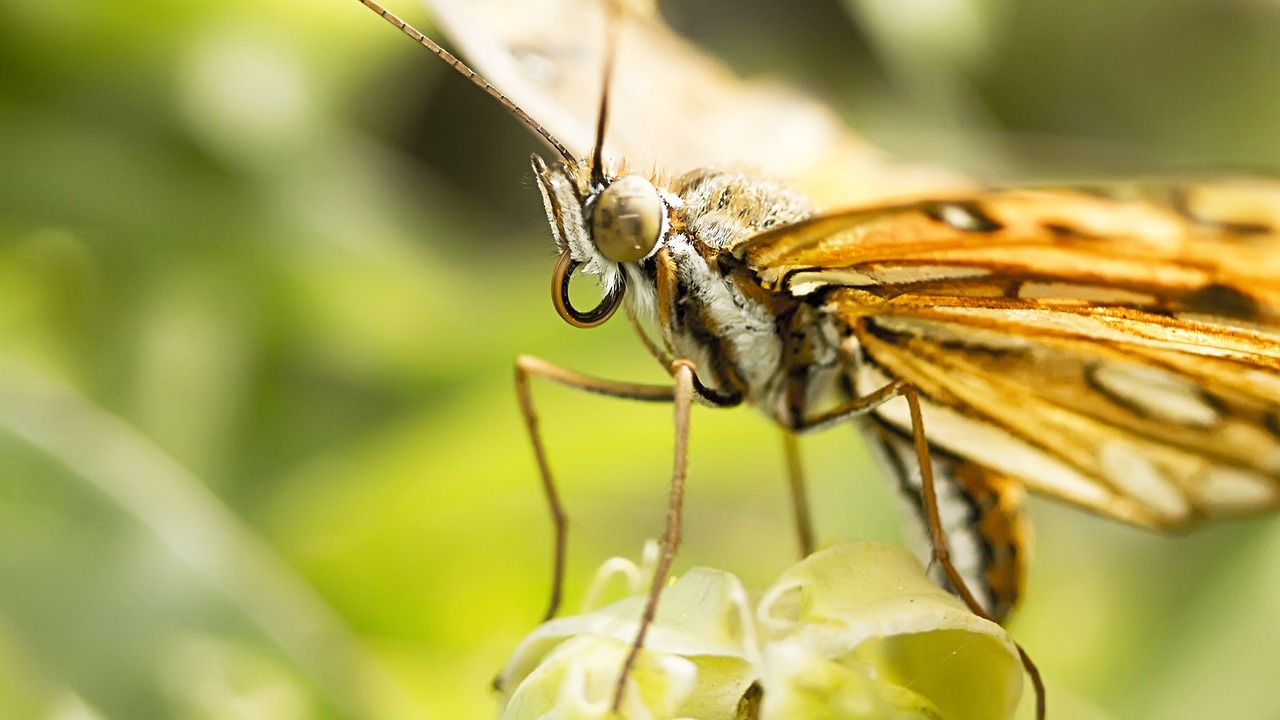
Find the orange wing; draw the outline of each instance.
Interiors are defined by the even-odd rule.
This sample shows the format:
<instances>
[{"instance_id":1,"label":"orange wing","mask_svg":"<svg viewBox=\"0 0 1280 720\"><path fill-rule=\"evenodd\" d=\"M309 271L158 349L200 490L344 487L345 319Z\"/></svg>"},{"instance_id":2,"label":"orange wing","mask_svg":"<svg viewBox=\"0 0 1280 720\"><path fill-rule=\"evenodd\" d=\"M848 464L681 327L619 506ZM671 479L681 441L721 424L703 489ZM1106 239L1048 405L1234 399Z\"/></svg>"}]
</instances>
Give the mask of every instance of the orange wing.
<instances>
[{"instance_id":1,"label":"orange wing","mask_svg":"<svg viewBox=\"0 0 1280 720\"><path fill-rule=\"evenodd\" d=\"M895 377L911 381L925 398L925 430L932 444L1044 493L1130 522L1155 527L1176 527L1198 519L1262 510L1280 504L1280 207L1280 185L1259 180L1129 189L1128 197L1073 191L990 191L903 206L835 213L763 234L734 250L769 289L811 299L838 314L862 343L853 384L860 393L876 389ZM905 409L892 402L878 411L880 419L900 428L909 427Z\"/></svg>"}]
</instances>

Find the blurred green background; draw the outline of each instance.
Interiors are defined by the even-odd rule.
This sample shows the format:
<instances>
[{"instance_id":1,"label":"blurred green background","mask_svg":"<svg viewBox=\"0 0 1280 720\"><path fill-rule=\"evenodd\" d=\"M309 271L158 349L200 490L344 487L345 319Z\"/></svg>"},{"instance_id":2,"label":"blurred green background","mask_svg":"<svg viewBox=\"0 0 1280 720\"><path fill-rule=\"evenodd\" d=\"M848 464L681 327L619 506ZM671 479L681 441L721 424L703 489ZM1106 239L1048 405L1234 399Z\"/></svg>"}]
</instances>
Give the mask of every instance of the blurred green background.
<instances>
[{"instance_id":1,"label":"blurred green background","mask_svg":"<svg viewBox=\"0 0 1280 720\"><path fill-rule=\"evenodd\" d=\"M536 145L491 103L354 1L94 0L33 3L0 3L0 718L446 718L491 716L490 678L544 609L551 535L511 389L511 360L522 351L604 376L657 382L664 377L621 321L587 333L564 326L546 302L553 253L526 162ZM1236 168L1280 171L1280 3L1264 0L1075 1L1021 0L741 3L685 0L666 7L672 22L747 72L782 73L824 95L874 140L912 159L939 160L1001 180ZM1077 718L1097 710L1118 719L1280 716L1280 520L1269 516L1168 539L1036 501L1037 554L1026 603L1011 625ZM570 608L596 564L611 554L632 555L661 528L670 453L669 410L537 387L549 448L572 514ZM678 563L724 567L760 587L793 559L776 432L751 411L695 411L686 543ZM822 537L895 538L897 514L851 430L804 440ZM425 25L420 9L406 2L393 9Z\"/></svg>"}]
</instances>

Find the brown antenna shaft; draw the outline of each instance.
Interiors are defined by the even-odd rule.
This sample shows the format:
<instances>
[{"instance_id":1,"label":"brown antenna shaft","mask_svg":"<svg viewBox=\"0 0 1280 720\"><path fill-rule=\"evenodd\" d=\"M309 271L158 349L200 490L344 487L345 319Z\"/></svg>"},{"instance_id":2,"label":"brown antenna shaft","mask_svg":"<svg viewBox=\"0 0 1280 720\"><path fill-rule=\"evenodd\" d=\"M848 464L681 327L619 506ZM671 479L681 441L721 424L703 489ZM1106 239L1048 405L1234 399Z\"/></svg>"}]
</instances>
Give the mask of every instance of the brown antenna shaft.
<instances>
[{"instance_id":1,"label":"brown antenna shaft","mask_svg":"<svg viewBox=\"0 0 1280 720\"><path fill-rule=\"evenodd\" d=\"M605 183L605 177L603 156L609 106L609 96L618 43L619 12L615 3L609 2L607 6L606 21L606 50L602 86L592 158L591 178L593 186L602 187Z\"/></svg>"},{"instance_id":2,"label":"brown antenna shaft","mask_svg":"<svg viewBox=\"0 0 1280 720\"><path fill-rule=\"evenodd\" d=\"M363 5L373 11L438 57L454 70L495 99L527 127L549 144L567 164L574 165L578 162L565 146L505 95L481 76L438 44L393 13L387 10L373 0L357 0Z\"/></svg>"}]
</instances>

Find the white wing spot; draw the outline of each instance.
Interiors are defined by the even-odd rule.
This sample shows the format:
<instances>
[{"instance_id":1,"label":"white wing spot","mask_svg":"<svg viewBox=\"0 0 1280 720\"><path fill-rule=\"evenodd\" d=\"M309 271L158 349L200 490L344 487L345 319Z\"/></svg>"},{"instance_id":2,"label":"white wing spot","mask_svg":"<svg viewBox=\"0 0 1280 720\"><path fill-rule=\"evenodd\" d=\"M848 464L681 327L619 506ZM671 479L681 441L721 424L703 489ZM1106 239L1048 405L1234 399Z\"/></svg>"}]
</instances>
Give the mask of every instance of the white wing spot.
<instances>
[{"instance_id":1,"label":"white wing spot","mask_svg":"<svg viewBox=\"0 0 1280 720\"><path fill-rule=\"evenodd\" d=\"M794 296L805 295L825 286L872 287L883 285L911 284L985 277L991 275L987 269L972 267L944 265L879 265L860 270L849 268L833 270L807 270L794 273L789 280L788 288Z\"/></svg>"},{"instance_id":2,"label":"white wing spot","mask_svg":"<svg viewBox=\"0 0 1280 720\"><path fill-rule=\"evenodd\" d=\"M977 267L926 264L918 265L886 265L875 266L870 275L887 284L904 284L987 277L991 274L988 269Z\"/></svg>"},{"instance_id":3,"label":"white wing spot","mask_svg":"<svg viewBox=\"0 0 1280 720\"><path fill-rule=\"evenodd\" d=\"M1207 428L1216 426L1223 420L1218 410L1209 403L1194 384L1169 372L1148 366L1102 362L1091 368L1090 377L1099 388L1114 400L1146 416L1186 427Z\"/></svg>"},{"instance_id":4,"label":"white wing spot","mask_svg":"<svg viewBox=\"0 0 1280 720\"><path fill-rule=\"evenodd\" d=\"M1249 369L1242 372L1243 379L1257 392L1275 400L1280 400L1280 377L1269 371Z\"/></svg>"},{"instance_id":5,"label":"white wing spot","mask_svg":"<svg viewBox=\"0 0 1280 720\"><path fill-rule=\"evenodd\" d=\"M1033 350L1034 344L1029 340L1019 336L975 326L971 327L950 323L895 317L888 314L874 318L875 325L895 333L916 337L926 338L931 342L941 344L954 344L970 348L998 351L1019 352Z\"/></svg>"},{"instance_id":6,"label":"white wing spot","mask_svg":"<svg viewBox=\"0 0 1280 720\"><path fill-rule=\"evenodd\" d=\"M1274 504L1280 496L1276 481L1258 473L1237 468L1216 466L1202 476L1194 488L1196 499L1205 506L1220 510L1245 510L1261 508Z\"/></svg>"},{"instance_id":7,"label":"white wing spot","mask_svg":"<svg viewBox=\"0 0 1280 720\"><path fill-rule=\"evenodd\" d=\"M1156 298L1150 294L1136 292L1122 288L1055 282L1026 282L1019 288L1018 297L1024 299L1078 302L1082 304L1093 303L1112 305L1128 305L1151 306L1156 304Z\"/></svg>"},{"instance_id":8,"label":"white wing spot","mask_svg":"<svg viewBox=\"0 0 1280 720\"><path fill-rule=\"evenodd\" d=\"M1190 512L1190 505L1182 493L1156 465L1152 460L1129 443L1109 442L1100 447L1098 458L1102 475L1116 488L1136 501L1145 505L1162 517L1173 520L1181 519Z\"/></svg>"},{"instance_id":9,"label":"white wing spot","mask_svg":"<svg viewBox=\"0 0 1280 720\"><path fill-rule=\"evenodd\" d=\"M977 208L961 203L938 203L932 209L931 216L955 229L965 232L992 232L1000 229L1000 224L984 214Z\"/></svg>"},{"instance_id":10,"label":"white wing spot","mask_svg":"<svg viewBox=\"0 0 1280 720\"><path fill-rule=\"evenodd\" d=\"M788 282L788 288L793 295L802 296L826 286L866 287L880 285L880 280L857 270L829 270L827 271L805 271L795 273Z\"/></svg>"}]
</instances>

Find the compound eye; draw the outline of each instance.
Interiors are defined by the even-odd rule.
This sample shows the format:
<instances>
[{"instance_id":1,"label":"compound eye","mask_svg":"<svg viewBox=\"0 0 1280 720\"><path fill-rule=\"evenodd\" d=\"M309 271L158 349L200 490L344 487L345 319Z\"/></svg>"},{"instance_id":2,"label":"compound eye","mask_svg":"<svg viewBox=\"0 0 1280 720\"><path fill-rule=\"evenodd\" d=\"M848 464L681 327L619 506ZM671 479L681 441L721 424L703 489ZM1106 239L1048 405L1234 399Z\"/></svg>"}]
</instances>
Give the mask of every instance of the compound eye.
<instances>
[{"instance_id":1,"label":"compound eye","mask_svg":"<svg viewBox=\"0 0 1280 720\"><path fill-rule=\"evenodd\" d=\"M602 191L595 204L591 219L593 240L598 250L605 258L618 263L640 261L651 253L658 242L663 223L665 210L664 205L655 187L641 176L629 175L615 181Z\"/></svg>"}]
</instances>

